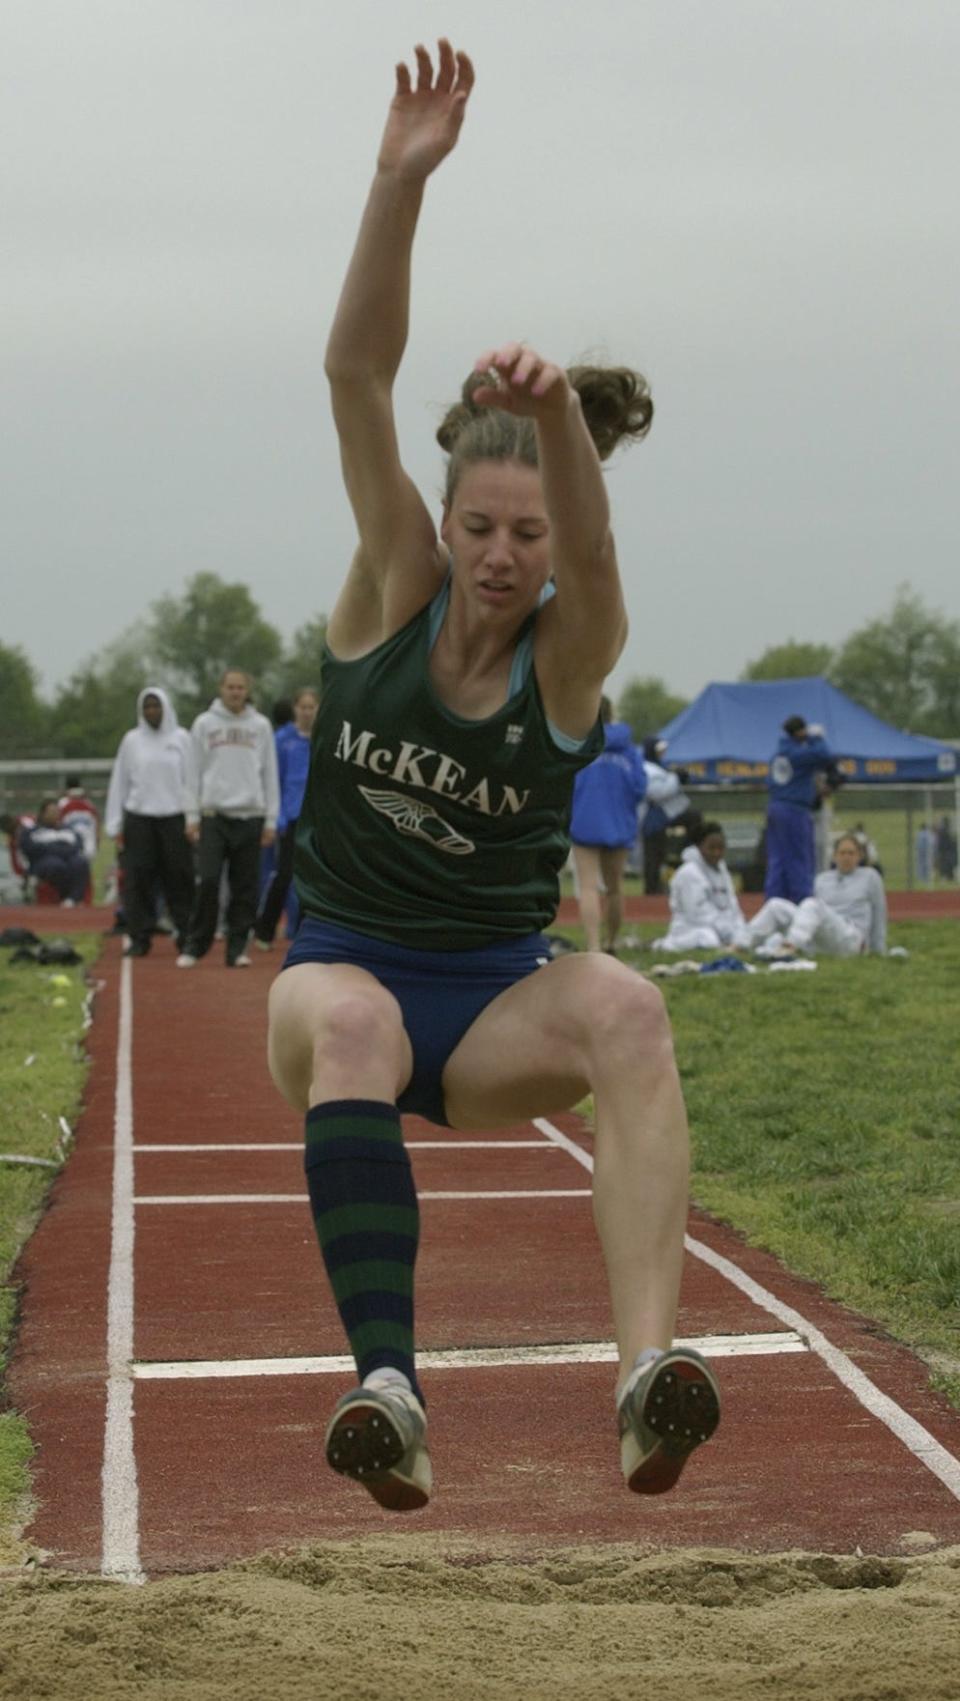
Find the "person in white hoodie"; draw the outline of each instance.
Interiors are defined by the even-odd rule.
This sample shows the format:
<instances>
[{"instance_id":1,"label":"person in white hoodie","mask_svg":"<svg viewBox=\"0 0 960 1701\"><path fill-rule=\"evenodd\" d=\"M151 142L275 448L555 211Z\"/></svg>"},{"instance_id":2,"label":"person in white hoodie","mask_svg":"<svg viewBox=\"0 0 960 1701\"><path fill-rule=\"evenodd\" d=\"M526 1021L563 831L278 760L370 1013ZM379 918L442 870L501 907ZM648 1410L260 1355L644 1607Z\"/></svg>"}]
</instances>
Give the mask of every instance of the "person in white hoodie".
<instances>
[{"instance_id":1,"label":"person in white hoodie","mask_svg":"<svg viewBox=\"0 0 960 1701\"><path fill-rule=\"evenodd\" d=\"M163 892L180 943L184 938L192 909L194 889L193 853L186 833L185 810L190 741L165 691L156 685L142 689L137 700L137 725L121 739L111 774L105 812L105 830L122 854L124 875L123 904L129 942L124 955L140 958L149 952L153 936L158 888Z\"/></svg>"},{"instance_id":2,"label":"person in white hoodie","mask_svg":"<svg viewBox=\"0 0 960 1701\"><path fill-rule=\"evenodd\" d=\"M670 885L669 895L671 922L667 935L654 942L654 949L677 953L696 949L743 948L749 943L749 933L730 874L724 859L725 841L722 827L716 822L704 822L696 829L697 842L684 850L680 865Z\"/></svg>"},{"instance_id":3,"label":"person in white hoodie","mask_svg":"<svg viewBox=\"0 0 960 1701\"><path fill-rule=\"evenodd\" d=\"M226 962L228 967L250 966L246 948L256 917L261 848L274 843L279 801L279 782L273 730L269 721L249 703L250 678L242 669L228 668L220 680L219 694L191 726L186 811L188 836L199 845L199 878L193 910L178 967L191 968L211 948L217 924L221 872L227 868L230 894L226 915Z\"/></svg>"},{"instance_id":4,"label":"person in white hoodie","mask_svg":"<svg viewBox=\"0 0 960 1701\"><path fill-rule=\"evenodd\" d=\"M877 869L861 864L861 846L855 833L841 834L834 846L834 866L816 877L814 895L797 904L782 898L769 899L749 924L749 943L758 955L775 959L821 954L846 957L866 953L885 954L887 910L884 884Z\"/></svg>"}]
</instances>

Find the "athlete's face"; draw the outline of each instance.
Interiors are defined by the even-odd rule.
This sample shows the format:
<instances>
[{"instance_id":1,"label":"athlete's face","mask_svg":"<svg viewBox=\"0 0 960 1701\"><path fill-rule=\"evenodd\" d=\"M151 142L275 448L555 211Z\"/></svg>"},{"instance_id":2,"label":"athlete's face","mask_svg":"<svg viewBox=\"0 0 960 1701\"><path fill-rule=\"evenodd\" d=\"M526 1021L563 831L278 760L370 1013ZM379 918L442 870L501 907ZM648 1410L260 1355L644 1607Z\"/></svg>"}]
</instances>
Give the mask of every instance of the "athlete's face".
<instances>
[{"instance_id":1,"label":"athlete's face","mask_svg":"<svg viewBox=\"0 0 960 1701\"><path fill-rule=\"evenodd\" d=\"M453 557L455 577L473 607L520 621L531 611L549 577L549 525L539 476L536 469L514 461L479 461L464 467L449 508L445 511L441 533Z\"/></svg>"},{"instance_id":2,"label":"athlete's face","mask_svg":"<svg viewBox=\"0 0 960 1701\"><path fill-rule=\"evenodd\" d=\"M160 699L151 694L144 698L142 708L143 716L149 725L155 729L160 726L163 716L163 707Z\"/></svg>"}]
</instances>

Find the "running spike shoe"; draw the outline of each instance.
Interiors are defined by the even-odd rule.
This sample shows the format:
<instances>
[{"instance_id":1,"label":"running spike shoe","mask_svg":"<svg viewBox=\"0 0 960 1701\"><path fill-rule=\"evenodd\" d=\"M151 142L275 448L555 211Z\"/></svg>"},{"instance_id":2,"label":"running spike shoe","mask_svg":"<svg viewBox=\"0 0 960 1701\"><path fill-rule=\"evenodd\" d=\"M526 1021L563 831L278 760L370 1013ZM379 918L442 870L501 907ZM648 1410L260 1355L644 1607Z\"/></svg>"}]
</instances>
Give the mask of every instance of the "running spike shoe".
<instances>
[{"instance_id":1,"label":"running spike shoe","mask_svg":"<svg viewBox=\"0 0 960 1701\"><path fill-rule=\"evenodd\" d=\"M371 1389L363 1386L345 1395L335 1408L325 1436L326 1461L334 1470L361 1483L383 1509L402 1512L422 1509L428 1502L432 1486L432 1470L426 1442L426 1417L419 1400L404 1388Z\"/></svg>"},{"instance_id":2,"label":"running spike shoe","mask_svg":"<svg viewBox=\"0 0 960 1701\"><path fill-rule=\"evenodd\" d=\"M628 1488L635 1493L658 1494L674 1487L691 1453L714 1433L720 1419L720 1400L718 1384L704 1359L692 1349L676 1348L637 1366L631 1373L619 1397L618 1406L622 1471Z\"/></svg>"}]
</instances>

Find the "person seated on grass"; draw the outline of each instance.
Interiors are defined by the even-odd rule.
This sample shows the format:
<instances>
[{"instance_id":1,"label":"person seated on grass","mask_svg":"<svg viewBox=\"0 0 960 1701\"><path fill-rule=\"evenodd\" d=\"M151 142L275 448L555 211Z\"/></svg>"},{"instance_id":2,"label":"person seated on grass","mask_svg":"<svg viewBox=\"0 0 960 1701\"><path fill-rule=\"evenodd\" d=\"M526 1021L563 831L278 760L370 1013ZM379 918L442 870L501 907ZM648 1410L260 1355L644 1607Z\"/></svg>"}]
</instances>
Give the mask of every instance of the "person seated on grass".
<instances>
[{"instance_id":1,"label":"person seated on grass","mask_svg":"<svg viewBox=\"0 0 960 1701\"><path fill-rule=\"evenodd\" d=\"M71 906L84 901L90 883L90 867L78 829L60 823L58 800L47 797L40 805L34 825L20 825L17 843L19 852L26 863L31 877L54 888L63 906Z\"/></svg>"},{"instance_id":2,"label":"person seated on grass","mask_svg":"<svg viewBox=\"0 0 960 1701\"><path fill-rule=\"evenodd\" d=\"M696 829L696 843L683 851L680 867L672 880L669 892L671 923L667 934L654 942L654 949L679 953L697 949L738 948L747 945L749 934L732 879L724 859L725 841L722 827L716 821L706 821Z\"/></svg>"},{"instance_id":3,"label":"person seated on grass","mask_svg":"<svg viewBox=\"0 0 960 1701\"><path fill-rule=\"evenodd\" d=\"M861 847L856 833L843 833L834 845L834 866L817 876L814 895L798 904L780 898L769 899L748 926L749 943L757 955L775 959L818 955L851 956L865 953L886 954L887 905L883 881L877 870L861 863Z\"/></svg>"},{"instance_id":4,"label":"person seated on grass","mask_svg":"<svg viewBox=\"0 0 960 1701\"><path fill-rule=\"evenodd\" d=\"M85 855L92 868L96 860L100 839L100 814L94 803L86 794L80 775L69 773L66 777L64 794L58 799L58 815L60 824L72 827L79 835Z\"/></svg>"}]
</instances>

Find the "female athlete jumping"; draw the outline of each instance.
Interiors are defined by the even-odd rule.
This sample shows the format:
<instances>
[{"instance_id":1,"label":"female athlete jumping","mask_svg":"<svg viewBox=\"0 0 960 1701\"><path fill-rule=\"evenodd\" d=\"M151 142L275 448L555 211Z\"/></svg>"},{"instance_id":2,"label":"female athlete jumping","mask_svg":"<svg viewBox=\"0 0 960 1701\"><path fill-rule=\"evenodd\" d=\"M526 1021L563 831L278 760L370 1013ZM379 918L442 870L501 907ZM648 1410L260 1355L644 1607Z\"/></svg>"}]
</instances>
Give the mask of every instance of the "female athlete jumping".
<instances>
[{"instance_id":1,"label":"female athlete jumping","mask_svg":"<svg viewBox=\"0 0 960 1701\"><path fill-rule=\"evenodd\" d=\"M621 1365L617 1394L623 1472L631 1490L656 1493L672 1486L692 1449L717 1426L719 1397L709 1368L695 1353L672 1349L687 1207L689 1142L669 1027L658 991L612 957L589 953L551 961L541 932L556 911L574 776L603 748L598 716L602 685L625 643L626 623L601 462L622 439L644 436L653 412L644 380L626 369L565 370L516 340L484 350L437 436L449 457L440 533L399 457L391 393L407 339L411 250L426 180L456 144L475 77L470 59L441 40L436 72L425 48L416 48L416 82L400 64L374 179L332 330L326 360L346 486L360 539L332 618L295 870L304 921L271 993L270 1066L282 1094L306 1116L306 1169L318 1240L362 1384L337 1405L325 1436L329 1464L363 1483L383 1507L401 1510L425 1505L431 1484L424 1406L413 1357L413 1273L420 1226L399 1114L410 1110L461 1131L486 1129L565 1109L592 1091L596 1110L595 1219L606 1267ZM484 241L472 216L464 231Z\"/></svg>"}]
</instances>

